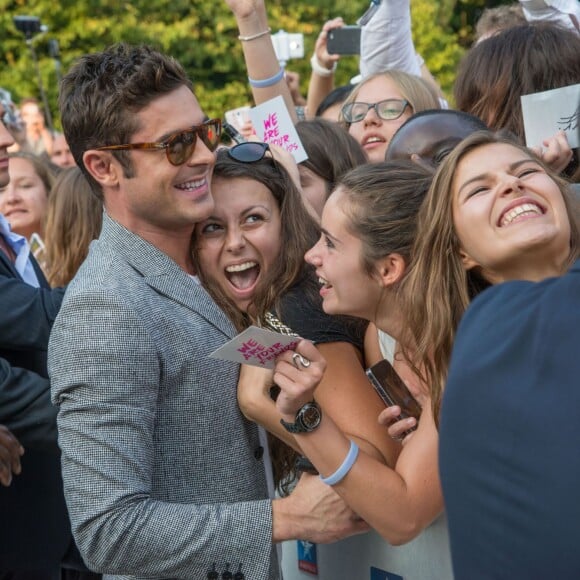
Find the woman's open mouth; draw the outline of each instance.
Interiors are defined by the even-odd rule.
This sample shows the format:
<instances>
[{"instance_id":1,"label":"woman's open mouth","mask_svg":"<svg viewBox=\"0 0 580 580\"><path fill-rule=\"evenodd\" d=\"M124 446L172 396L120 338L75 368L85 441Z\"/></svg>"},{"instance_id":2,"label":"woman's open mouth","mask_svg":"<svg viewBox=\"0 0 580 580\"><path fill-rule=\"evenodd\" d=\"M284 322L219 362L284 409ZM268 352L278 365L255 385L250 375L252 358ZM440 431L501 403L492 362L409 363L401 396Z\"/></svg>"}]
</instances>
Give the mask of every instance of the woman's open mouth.
<instances>
[{"instance_id":1,"label":"woman's open mouth","mask_svg":"<svg viewBox=\"0 0 580 580\"><path fill-rule=\"evenodd\" d=\"M225 269L225 275L229 282L237 290L243 292L254 288L258 280L260 272L260 267L258 263L254 261L247 261L242 263L228 266Z\"/></svg>"}]
</instances>

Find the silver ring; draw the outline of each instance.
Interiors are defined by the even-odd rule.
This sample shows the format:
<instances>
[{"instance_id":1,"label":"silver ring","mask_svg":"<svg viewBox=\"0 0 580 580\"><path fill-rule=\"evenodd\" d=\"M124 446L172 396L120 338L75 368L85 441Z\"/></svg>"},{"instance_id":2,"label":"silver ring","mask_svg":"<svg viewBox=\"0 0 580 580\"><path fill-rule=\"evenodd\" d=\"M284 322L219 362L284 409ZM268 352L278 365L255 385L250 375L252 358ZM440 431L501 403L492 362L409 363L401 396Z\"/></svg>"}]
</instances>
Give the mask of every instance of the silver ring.
<instances>
[{"instance_id":1,"label":"silver ring","mask_svg":"<svg viewBox=\"0 0 580 580\"><path fill-rule=\"evenodd\" d=\"M300 367L307 368L311 365L311 361L305 357L298 353L293 353L292 358L294 364L298 370L302 370L301 369Z\"/></svg>"}]
</instances>

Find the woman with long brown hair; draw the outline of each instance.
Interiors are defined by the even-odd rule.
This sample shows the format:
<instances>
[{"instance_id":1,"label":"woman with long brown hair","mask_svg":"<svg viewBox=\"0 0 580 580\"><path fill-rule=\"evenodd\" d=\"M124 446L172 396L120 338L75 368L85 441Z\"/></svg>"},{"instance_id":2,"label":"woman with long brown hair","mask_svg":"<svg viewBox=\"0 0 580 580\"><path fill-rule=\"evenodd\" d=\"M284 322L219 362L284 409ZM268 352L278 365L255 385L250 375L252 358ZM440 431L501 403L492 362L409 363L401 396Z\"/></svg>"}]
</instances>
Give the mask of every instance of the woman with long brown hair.
<instances>
[{"instance_id":1,"label":"woman with long brown hair","mask_svg":"<svg viewBox=\"0 0 580 580\"><path fill-rule=\"evenodd\" d=\"M98 237L101 231L103 207L102 202L92 191L90 185L79 168L75 166L61 171L54 184L52 194L49 198L45 232L46 231L45 253L47 278L52 287L68 285L87 256L90 242Z\"/></svg>"},{"instance_id":2,"label":"woman with long brown hair","mask_svg":"<svg viewBox=\"0 0 580 580\"><path fill-rule=\"evenodd\" d=\"M434 180L432 188L419 215L419 236L414 252L414 261L405 284L405 314L414 347L412 358L418 367L423 369L430 388L436 417L445 380L456 329L462 316L470 302L477 294L492 284L511 279L535 280L562 274L578 256L580 242L577 202L570 193L568 184L549 169L527 149L509 139L488 133L478 133L465 140L442 165ZM557 187L566 214L554 217L570 224L557 223L552 228L566 239L563 253L554 255L539 233L536 240L533 228L542 229L541 220L548 220L547 210L535 215L532 209L510 225L513 230L498 221L497 209L488 207L489 219L496 218L496 223L485 225L480 235L475 227L466 228L459 218L480 199L497 197L496 205L502 205L502 199L513 196L516 209L519 197L527 201L527 185L540 176ZM461 190L460 183L470 166L475 187L480 187L467 199L467 189ZM508 249L513 245L513 258L486 254L503 239ZM530 231L530 239L512 240L506 237L517 229ZM502 170L493 168L507 166L507 154L514 158L514 163L523 162L512 169ZM478 259L472 258L470 250L476 248ZM477 158L483 159L479 165L468 163ZM491 151L498 151L498 159L491 157ZM531 193L532 205L539 194ZM485 216L480 216L476 224L483 222ZM505 266L499 259L506 260Z\"/></svg>"}]
</instances>

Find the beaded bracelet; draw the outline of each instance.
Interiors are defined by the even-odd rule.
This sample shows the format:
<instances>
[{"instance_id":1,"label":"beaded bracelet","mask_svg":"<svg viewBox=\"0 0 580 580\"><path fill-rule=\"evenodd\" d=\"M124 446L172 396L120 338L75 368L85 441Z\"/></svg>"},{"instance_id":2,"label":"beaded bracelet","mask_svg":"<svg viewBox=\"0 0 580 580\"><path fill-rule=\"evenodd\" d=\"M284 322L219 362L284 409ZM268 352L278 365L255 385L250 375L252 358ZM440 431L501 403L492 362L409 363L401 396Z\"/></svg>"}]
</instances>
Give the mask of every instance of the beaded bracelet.
<instances>
[{"instance_id":1,"label":"beaded bracelet","mask_svg":"<svg viewBox=\"0 0 580 580\"><path fill-rule=\"evenodd\" d=\"M284 78L285 71L282 66L276 74L269 78L258 80L253 79L248 77L249 84L254 88L266 88L272 86L276 84Z\"/></svg>"},{"instance_id":2,"label":"beaded bracelet","mask_svg":"<svg viewBox=\"0 0 580 580\"><path fill-rule=\"evenodd\" d=\"M314 53L310 61L311 67L314 73L315 73L322 77L328 77L332 76L335 72L337 67L337 62L334 62L331 69L326 68L319 62L315 53Z\"/></svg>"},{"instance_id":3,"label":"beaded bracelet","mask_svg":"<svg viewBox=\"0 0 580 580\"><path fill-rule=\"evenodd\" d=\"M262 37L267 35L271 33L271 28L269 27L265 30L257 33L253 35L245 36L239 35L238 38L240 41L245 42L251 41Z\"/></svg>"},{"instance_id":4,"label":"beaded bracelet","mask_svg":"<svg viewBox=\"0 0 580 580\"><path fill-rule=\"evenodd\" d=\"M334 473L325 478L325 477L320 476L322 482L330 486L338 484L350 471L357 459L359 451L357 444L351 440L350 443L350 448L343 462Z\"/></svg>"}]
</instances>

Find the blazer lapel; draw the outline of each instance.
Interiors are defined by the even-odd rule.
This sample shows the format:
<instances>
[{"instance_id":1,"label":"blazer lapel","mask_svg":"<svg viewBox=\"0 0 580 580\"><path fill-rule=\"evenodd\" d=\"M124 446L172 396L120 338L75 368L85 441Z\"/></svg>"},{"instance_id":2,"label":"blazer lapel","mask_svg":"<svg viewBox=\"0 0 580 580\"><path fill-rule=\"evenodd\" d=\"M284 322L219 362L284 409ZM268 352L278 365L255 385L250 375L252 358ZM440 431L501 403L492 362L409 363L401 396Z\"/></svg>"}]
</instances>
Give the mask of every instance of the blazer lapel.
<instances>
[{"instance_id":1,"label":"blazer lapel","mask_svg":"<svg viewBox=\"0 0 580 580\"><path fill-rule=\"evenodd\" d=\"M170 258L154 246L139 236L131 232L113 220L105 213L101 235L99 241L108 244L117 252L121 253L126 261L143 276L145 282L151 287L164 296L184 306L200 315L229 339L237 333L227 317L211 298L208 293Z\"/></svg>"},{"instance_id":2,"label":"blazer lapel","mask_svg":"<svg viewBox=\"0 0 580 580\"><path fill-rule=\"evenodd\" d=\"M50 288L50 287L44 273L41 268L34 256L30 252L29 258L32 264L33 268L35 272L41 288L45 288L46 289Z\"/></svg>"},{"instance_id":3,"label":"blazer lapel","mask_svg":"<svg viewBox=\"0 0 580 580\"><path fill-rule=\"evenodd\" d=\"M212 325L229 339L233 338L236 332L231 323L222 310L218 307L205 290L201 286L178 267L176 267L181 275L174 276L170 274L155 276L144 276L145 282L161 294L174 301L179 303L202 316Z\"/></svg>"}]
</instances>

